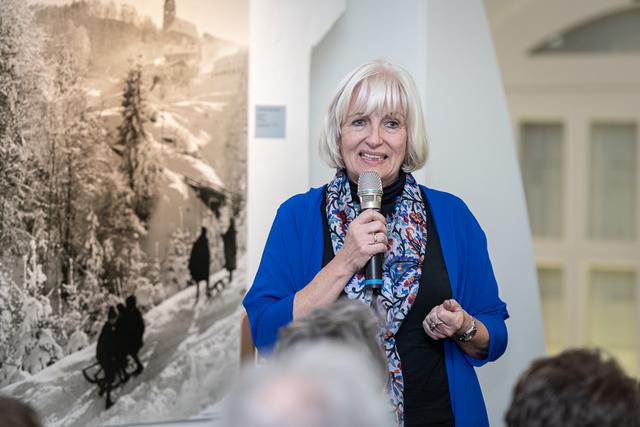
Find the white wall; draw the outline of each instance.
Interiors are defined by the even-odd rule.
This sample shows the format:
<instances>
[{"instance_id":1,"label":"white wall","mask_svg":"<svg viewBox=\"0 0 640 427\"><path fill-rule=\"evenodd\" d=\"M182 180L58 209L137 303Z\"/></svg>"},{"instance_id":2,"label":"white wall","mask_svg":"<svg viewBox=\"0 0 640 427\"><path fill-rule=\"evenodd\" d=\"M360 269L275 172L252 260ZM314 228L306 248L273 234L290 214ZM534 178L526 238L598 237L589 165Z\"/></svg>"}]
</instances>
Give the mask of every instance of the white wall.
<instances>
[{"instance_id":1,"label":"white wall","mask_svg":"<svg viewBox=\"0 0 640 427\"><path fill-rule=\"evenodd\" d=\"M306 160L309 156L309 81L311 48L326 32L344 9L344 0L325 0L321 2L310 0L251 0L250 7L249 82L248 127L248 216L247 277L252 281L258 266L266 237L278 206L290 196L307 190L309 186L309 166ZM286 105L286 137L282 139L255 139L255 105Z\"/></svg>"},{"instance_id":2,"label":"white wall","mask_svg":"<svg viewBox=\"0 0 640 427\"><path fill-rule=\"evenodd\" d=\"M506 104L483 6L480 0L469 0L464 2L409 0L391 3L380 0L347 0L345 12L313 51L310 70L300 65L308 51L298 51L309 39L303 29L315 22L317 10L309 3L256 0L251 3L250 137L253 133L253 105L266 103L287 104L287 140L249 140L249 278L255 274L268 229L278 204L287 197L327 181L333 173L318 158L316 139L319 124L332 93L342 76L362 62L381 57L401 65L413 74L423 99L432 151L427 167L415 174L418 180L430 186L458 194L468 203L487 233L494 269L512 317L507 323L510 333L510 343L506 354L497 362L478 370L492 425L501 425L514 381L532 358L543 354L544 348L539 303L525 203ZM285 13L275 5L289 4L291 11ZM303 75L310 71L311 80Z\"/></svg>"}]
</instances>

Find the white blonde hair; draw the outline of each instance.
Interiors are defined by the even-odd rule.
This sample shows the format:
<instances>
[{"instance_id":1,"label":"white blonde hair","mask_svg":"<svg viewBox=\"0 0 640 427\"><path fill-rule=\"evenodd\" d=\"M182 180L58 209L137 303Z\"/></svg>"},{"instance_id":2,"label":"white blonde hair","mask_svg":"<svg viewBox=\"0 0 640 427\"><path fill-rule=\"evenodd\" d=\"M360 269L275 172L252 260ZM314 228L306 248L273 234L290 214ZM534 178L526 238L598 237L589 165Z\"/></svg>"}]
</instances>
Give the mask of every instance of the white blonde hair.
<instances>
[{"instance_id":1,"label":"white blonde hair","mask_svg":"<svg viewBox=\"0 0 640 427\"><path fill-rule=\"evenodd\" d=\"M346 76L340 83L327 111L319 142L320 155L330 167L345 168L340 149L341 128L345 121L352 103L355 110L367 115L377 112L389 111L396 112L402 111L406 121L407 139L406 155L401 167L404 172L411 172L423 166L428 158L428 143L419 96L413 79L406 70L382 60L377 60L360 66Z\"/></svg>"}]
</instances>

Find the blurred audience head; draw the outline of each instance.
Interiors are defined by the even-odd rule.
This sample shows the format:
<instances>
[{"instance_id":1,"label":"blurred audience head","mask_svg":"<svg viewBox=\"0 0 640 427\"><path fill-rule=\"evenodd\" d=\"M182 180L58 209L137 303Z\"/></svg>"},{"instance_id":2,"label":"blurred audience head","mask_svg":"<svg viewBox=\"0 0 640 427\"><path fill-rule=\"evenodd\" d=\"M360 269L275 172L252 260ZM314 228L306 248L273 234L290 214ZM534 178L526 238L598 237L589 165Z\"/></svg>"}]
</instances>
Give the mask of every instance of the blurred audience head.
<instances>
[{"instance_id":1,"label":"blurred audience head","mask_svg":"<svg viewBox=\"0 0 640 427\"><path fill-rule=\"evenodd\" d=\"M625 375L614 359L606 358L597 350L576 349L566 351L556 356L537 360L523 373L515 387L511 404L505 418L508 427L555 427L566 426L579 427L596 426L600 427L629 426L640 426L640 395L637 381Z\"/></svg>"},{"instance_id":2,"label":"blurred audience head","mask_svg":"<svg viewBox=\"0 0 640 427\"><path fill-rule=\"evenodd\" d=\"M342 344L322 342L293 348L288 352L276 355L266 363L245 371L239 382L226 398L226 405L223 414L223 427L393 427L392 408L385 396L383 384L376 375L370 375L374 368L369 357Z\"/></svg>"},{"instance_id":3,"label":"blurred audience head","mask_svg":"<svg viewBox=\"0 0 640 427\"><path fill-rule=\"evenodd\" d=\"M362 351L366 353L365 357L370 357L378 371L385 380L388 376L387 363L380 341L381 321L370 307L358 302L342 298L330 306L314 310L305 316L280 329L276 353L280 354L300 345L307 345L321 341L326 341L340 343L350 347L357 351Z\"/></svg>"},{"instance_id":4,"label":"blurred audience head","mask_svg":"<svg viewBox=\"0 0 640 427\"><path fill-rule=\"evenodd\" d=\"M19 400L0 395L0 427L41 427L41 424L35 411L28 405L19 401Z\"/></svg>"}]
</instances>

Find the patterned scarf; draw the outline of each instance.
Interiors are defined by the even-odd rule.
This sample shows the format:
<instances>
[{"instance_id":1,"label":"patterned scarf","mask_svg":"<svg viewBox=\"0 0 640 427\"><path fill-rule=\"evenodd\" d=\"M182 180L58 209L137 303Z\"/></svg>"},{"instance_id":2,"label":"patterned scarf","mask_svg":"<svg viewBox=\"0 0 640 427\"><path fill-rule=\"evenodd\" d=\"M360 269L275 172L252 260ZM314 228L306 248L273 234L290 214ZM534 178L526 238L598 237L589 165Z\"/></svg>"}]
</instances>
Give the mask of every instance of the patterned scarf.
<instances>
[{"instance_id":1,"label":"patterned scarf","mask_svg":"<svg viewBox=\"0 0 640 427\"><path fill-rule=\"evenodd\" d=\"M381 292L376 301L378 309L384 318L383 343L388 362L389 377L387 392L395 408L399 425L403 425L404 418L403 399L404 382L402 375L400 358L396 346L395 336L414 302L417 295L426 249L427 232L426 223L426 213L420 189L412 175L407 173L402 194L396 199L394 211L387 218L387 232L390 248L384 255L383 268L383 284ZM326 192L326 211L334 254L342 248L349 225L359 213L359 204L352 200L348 178L344 170L339 170L328 186ZM373 297L372 289L365 284L363 272L358 272L347 283L344 290L350 300L359 300L371 306Z\"/></svg>"}]
</instances>

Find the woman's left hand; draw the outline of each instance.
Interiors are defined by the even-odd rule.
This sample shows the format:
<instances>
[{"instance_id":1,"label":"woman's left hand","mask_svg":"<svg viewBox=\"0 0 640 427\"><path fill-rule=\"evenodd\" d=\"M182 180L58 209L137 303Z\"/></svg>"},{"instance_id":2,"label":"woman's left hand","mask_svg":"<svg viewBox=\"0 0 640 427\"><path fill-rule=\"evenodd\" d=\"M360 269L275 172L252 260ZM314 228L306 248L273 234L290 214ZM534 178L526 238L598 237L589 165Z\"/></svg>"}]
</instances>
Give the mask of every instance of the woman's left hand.
<instances>
[{"instance_id":1,"label":"woman's left hand","mask_svg":"<svg viewBox=\"0 0 640 427\"><path fill-rule=\"evenodd\" d=\"M423 327L428 336L435 340L451 337L455 335L462 329L468 318L471 322L471 316L467 314L457 301L453 299L448 299L441 304L433 308L427 315L423 321Z\"/></svg>"}]
</instances>

